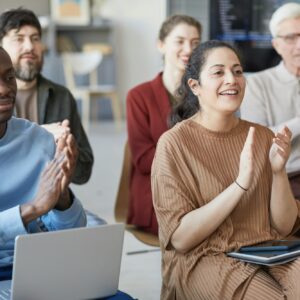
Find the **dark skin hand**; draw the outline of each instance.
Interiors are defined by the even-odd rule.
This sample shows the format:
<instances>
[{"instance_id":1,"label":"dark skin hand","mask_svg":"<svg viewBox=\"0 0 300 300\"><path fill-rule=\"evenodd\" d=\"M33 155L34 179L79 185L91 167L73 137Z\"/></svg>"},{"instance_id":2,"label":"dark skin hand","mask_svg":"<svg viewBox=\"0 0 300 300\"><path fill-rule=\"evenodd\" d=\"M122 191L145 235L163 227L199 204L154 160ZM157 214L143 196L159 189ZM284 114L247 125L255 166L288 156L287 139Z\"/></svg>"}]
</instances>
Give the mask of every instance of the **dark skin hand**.
<instances>
[{"instance_id":1,"label":"dark skin hand","mask_svg":"<svg viewBox=\"0 0 300 300\"><path fill-rule=\"evenodd\" d=\"M48 163L41 175L37 193L33 201L22 205L20 209L23 222L25 226L32 221L54 208L58 200L61 193L62 181L64 175L62 166L65 162L65 157L63 153L58 153L52 161Z\"/></svg>"},{"instance_id":2,"label":"dark skin hand","mask_svg":"<svg viewBox=\"0 0 300 300\"><path fill-rule=\"evenodd\" d=\"M45 214L54 208L60 210L66 210L72 205L72 201L68 187L72 177L76 164L78 153L74 137L70 134L65 134L60 138L58 139L57 144L55 158L47 165L42 174L40 180L37 193L35 197L31 202L21 205L21 216L25 226L32 221Z\"/></svg>"},{"instance_id":3,"label":"dark skin hand","mask_svg":"<svg viewBox=\"0 0 300 300\"><path fill-rule=\"evenodd\" d=\"M64 174L62 181L61 191L62 191L56 206L55 205L55 209L64 210L70 207L72 203L72 201L68 187L70 183L76 166L78 155L77 145L75 140L72 134L68 133L63 135L57 142L57 150L64 153L66 158L66 162L62 166Z\"/></svg>"},{"instance_id":4,"label":"dark skin hand","mask_svg":"<svg viewBox=\"0 0 300 300\"><path fill-rule=\"evenodd\" d=\"M71 181L71 179L75 170L76 165L78 157L78 148L75 140L73 135L69 133L67 134L63 134L63 136L58 140L57 145L57 150L64 153L66 156L66 164L64 164L64 173L65 175L63 179L62 187L62 191L63 191L67 188Z\"/></svg>"}]
</instances>

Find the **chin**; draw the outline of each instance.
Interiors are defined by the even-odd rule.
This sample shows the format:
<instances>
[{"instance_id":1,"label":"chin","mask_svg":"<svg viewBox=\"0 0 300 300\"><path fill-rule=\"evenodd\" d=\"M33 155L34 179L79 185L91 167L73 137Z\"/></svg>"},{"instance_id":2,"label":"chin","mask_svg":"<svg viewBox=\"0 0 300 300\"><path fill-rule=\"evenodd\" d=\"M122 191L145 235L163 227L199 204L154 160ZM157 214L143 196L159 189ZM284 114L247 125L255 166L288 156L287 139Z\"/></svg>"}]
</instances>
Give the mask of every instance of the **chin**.
<instances>
[{"instance_id":1,"label":"chin","mask_svg":"<svg viewBox=\"0 0 300 300\"><path fill-rule=\"evenodd\" d=\"M7 112L1 113L0 114L0 124L2 123L6 123L11 119L12 115L12 111Z\"/></svg>"},{"instance_id":2,"label":"chin","mask_svg":"<svg viewBox=\"0 0 300 300\"><path fill-rule=\"evenodd\" d=\"M182 62L177 65L178 70L183 71L185 71L186 67L187 64L185 64Z\"/></svg>"}]
</instances>

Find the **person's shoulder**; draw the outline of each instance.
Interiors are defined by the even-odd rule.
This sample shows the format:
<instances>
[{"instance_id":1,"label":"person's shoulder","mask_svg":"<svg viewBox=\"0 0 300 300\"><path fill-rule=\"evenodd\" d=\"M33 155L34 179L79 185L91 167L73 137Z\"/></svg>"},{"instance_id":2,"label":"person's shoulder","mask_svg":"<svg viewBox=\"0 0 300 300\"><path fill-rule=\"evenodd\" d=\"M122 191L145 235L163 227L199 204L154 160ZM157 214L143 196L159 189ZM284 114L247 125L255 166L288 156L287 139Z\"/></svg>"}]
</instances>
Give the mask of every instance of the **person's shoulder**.
<instances>
[{"instance_id":1,"label":"person's shoulder","mask_svg":"<svg viewBox=\"0 0 300 300\"><path fill-rule=\"evenodd\" d=\"M128 91L128 99L131 96L143 94L151 93L153 89L154 88L163 86L162 79L162 75L160 72L154 79L141 83L132 88Z\"/></svg>"},{"instance_id":2,"label":"person's shoulder","mask_svg":"<svg viewBox=\"0 0 300 300\"><path fill-rule=\"evenodd\" d=\"M46 140L50 139L52 140L53 139L53 135L51 134L45 129L36 123L34 122L28 121L30 120L20 118L12 117L9 121L9 125L11 129L11 131L15 133L16 134L29 135L35 137L41 138L45 138Z\"/></svg>"},{"instance_id":3,"label":"person's shoulder","mask_svg":"<svg viewBox=\"0 0 300 300\"><path fill-rule=\"evenodd\" d=\"M178 144L179 145L181 144L183 139L187 134L190 130L190 120L184 120L180 122L179 122L171 128L165 132L163 133L159 139L158 143L168 147L172 147Z\"/></svg>"},{"instance_id":4,"label":"person's shoulder","mask_svg":"<svg viewBox=\"0 0 300 300\"><path fill-rule=\"evenodd\" d=\"M258 72L250 73L247 75L247 79L248 83L255 82L259 83L265 80L274 78L276 76L277 70L279 66L278 64L277 66L276 66L259 71Z\"/></svg>"},{"instance_id":5,"label":"person's shoulder","mask_svg":"<svg viewBox=\"0 0 300 300\"><path fill-rule=\"evenodd\" d=\"M71 93L69 89L66 87L60 84L56 83L53 81L44 77L45 76L40 75L38 81L38 85L49 89L53 91L55 93L60 93L69 94Z\"/></svg>"},{"instance_id":6,"label":"person's shoulder","mask_svg":"<svg viewBox=\"0 0 300 300\"><path fill-rule=\"evenodd\" d=\"M14 131L15 132L19 132L24 133L33 130L36 125L34 122L28 121L30 120L14 117L12 117L9 121L9 125Z\"/></svg>"}]
</instances>

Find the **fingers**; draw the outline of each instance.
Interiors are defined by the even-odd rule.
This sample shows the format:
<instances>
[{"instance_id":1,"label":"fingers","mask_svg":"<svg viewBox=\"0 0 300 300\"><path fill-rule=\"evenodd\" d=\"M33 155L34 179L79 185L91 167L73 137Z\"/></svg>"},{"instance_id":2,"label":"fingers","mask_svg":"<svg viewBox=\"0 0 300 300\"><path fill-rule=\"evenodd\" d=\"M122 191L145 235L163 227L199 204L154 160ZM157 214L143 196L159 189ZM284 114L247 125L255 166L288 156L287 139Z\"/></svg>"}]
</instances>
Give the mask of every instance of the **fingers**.
<instances>
[{"instance_id":1,"label":"fingers","mask_svg":"<svg viewBox=\"0 0 300 300\"><path fill-rule=\"evenodd\" d=\"M42 174L43 177L55 176L61 171L65 160L65 156L64 153L60 153L60 154L47 164Z\"/></svg>"},{"instance_id":2,"label":"fingers","mask_svg":"<svg viewBox=\"0 0 300 300\"><path fill-rule=\"evenodd\" d=\"M63 134L67 134L70 133L69 122L68 120L64 120L63 122L59 122L47 124L40 125L53 135L56 142L57 142L59 138L61 138Z\"/></svg>"},{"instance_id":3,"label":"fingers","mask_svg":"<svg viewBox=\"0 0 300 300\"><path fill-rule=\"evenodd\" d=\"M72 134L64 134L57 142L57 146L56 150L55 157L58 161L60 155L64 154L64 160L62 164L61 165L61 169L64 175L63 177L62 184L62 190L68 186L71 181L76 165L78 156L78 149L77 144Z\"/></svg>"},{"instance_id":4,"label":"fingers","mask_svg":"<svg viewBox=\"0 0 300 300\"><path fill-rule=\"evenodd\" d=\"M73 158L73 159L77 160L78 154L78 148L77 144L73 135L69 134L69 135L66 142L67 142L68 148L68 150L71 154Z\"/></svg>"},{"instance_id":5,"label":"fingers","mask_svg":"<svg viewBox=\"0 0 300 300\"><path fill-rule=\"evenodd\" d=\"M245 145L253 145L254 141L255 129L254 127L250 127L248 133L245 143Z\"/></svg>"},{"instance_id":6,"label":"fingers","mask_svg":"<svg viewBox=\"0 0 300 300\"><path fill-rule=\"evenodd\" d=\"M292 133L287 126L285 126L276 134L281 134L289 138L290 140L292 137Z\"/></svg>"},{"instance_id":7,"label":"fingers","mask_svg":"<svg viewBox=\"0 0 300 300\"><path fill-rule=\"evenodd\" d=\"M64 121L60 124L64 127L68 127L69 131L70 130L69 126L70 128L70 123L68 119L64 119L66 120L62 120Z\"/></svg>"},{"instance_id":8,"label":"fingers","mask_svg":"<svg viewBox=\"0 0 300 300\"><path fill-rule=\"evenodd\" d=\"M244 146L243 151L244 154L248 160L252 159L253 155L253 148L255 132L255 128L254 127L250 127L248 133Z\"/></svg>"},{"instance_id":9,"label":"fingers","mask_svg":"<svg viewBox=\"0 0 300 300\"><path fill-rule=\"evenodd\" d=\"M62 151L63 152L66 146L66 142L67 136L68 135L64 134L57 140L56 147L56 152L55 157L59 155Z\"/></svg>"},{"instance_id":10,"label":"fingers","mask_svg":"<svg viewBox=\"0 0 300 300\"><path fill-rule=\"evenodd\" d=\"M254 156L253 152L255 133L255 129L254 127L250 127L248 133L240 158L240 164L239 168L238 181L241 185L247 189L250 187L253 173L254 165Z\"/></svg>"},{"instance_id":11,"label":"fingers","mask_svg":"<svg viewBox=\"0 0 300 300\"><path fill-rule=\"evenodd\" d=\"M273 138L273 143L276 144L277 148L277 153L281 155L283 158L287 158L289 155L291 146L291 142L292 134L290 130L285 126L282 130L275 135L275 138Z\"/></svg>"}]
</instances>

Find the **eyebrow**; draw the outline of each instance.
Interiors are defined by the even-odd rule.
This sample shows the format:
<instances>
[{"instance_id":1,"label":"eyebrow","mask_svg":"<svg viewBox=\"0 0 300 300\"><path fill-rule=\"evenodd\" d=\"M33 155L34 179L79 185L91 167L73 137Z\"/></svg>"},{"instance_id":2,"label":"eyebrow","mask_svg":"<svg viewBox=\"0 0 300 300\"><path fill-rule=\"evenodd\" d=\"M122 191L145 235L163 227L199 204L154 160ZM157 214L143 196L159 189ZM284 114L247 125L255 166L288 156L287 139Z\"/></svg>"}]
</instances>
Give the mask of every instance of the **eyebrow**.
<instances>
[{"instance_id":1,"label":"eyebrow","mask_svg":"<svg viewBox=\"0 0 300 300\"><path fill-rule=\"evenodd\" d=\"M175 36L175 38L180 39L186 39L186 37L180 36ZM195 37L193 38L191 39L193 40L200 40L200 37Z\"/></svg>"},{"instance_id":2,"label":"eyebrow","mask_svg":"<svg viewBox=\"0 0 300 300\"><path fill-rule=\"evenodd\" d=\"M36 36L40 36L38 32L34 32L34 33L27 35L29 34L20 33L20 31L14 31L12 35L15 36L31 36L29 37Z\"/></svg>"},{"instance_id":3,"label":"eyebrow","mask_svg":"<svg viewBox=\"0 0 300 300\"><path fill-rule=\"evenodd\" d=\"M211 66L210 67L210 68L217 67L225 67L225 65L221 64L216 64ZM241 66L241 64L234 64L233 67Z\"/></svg>"}]
</instances>

